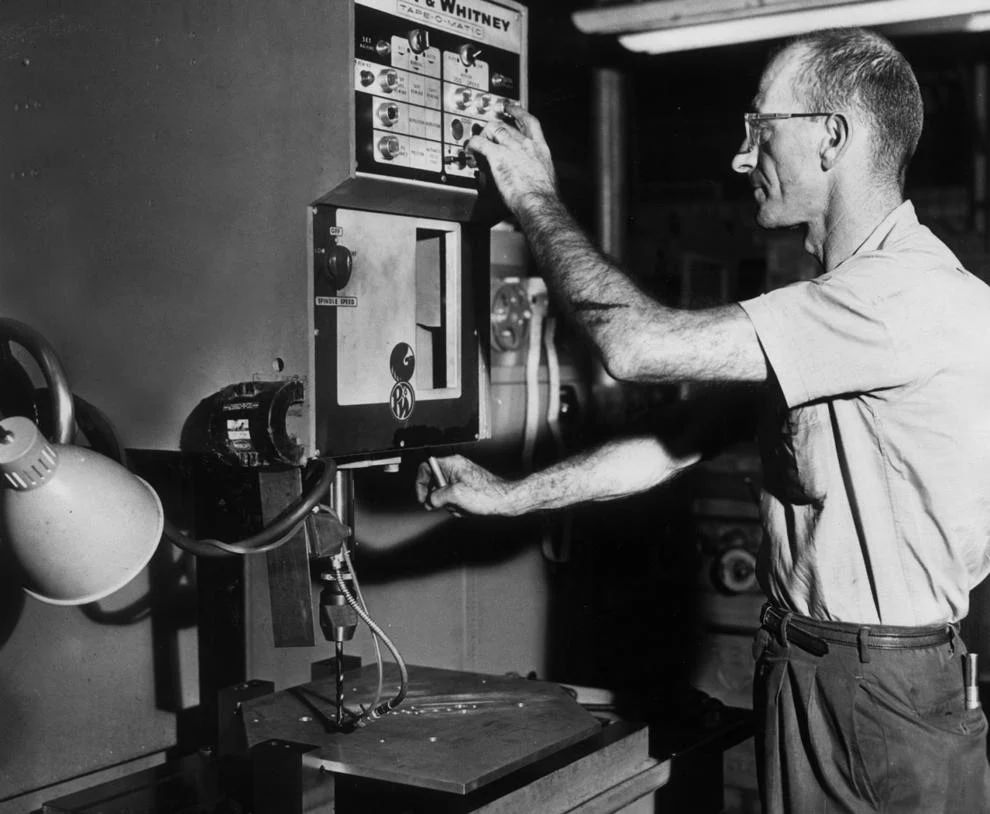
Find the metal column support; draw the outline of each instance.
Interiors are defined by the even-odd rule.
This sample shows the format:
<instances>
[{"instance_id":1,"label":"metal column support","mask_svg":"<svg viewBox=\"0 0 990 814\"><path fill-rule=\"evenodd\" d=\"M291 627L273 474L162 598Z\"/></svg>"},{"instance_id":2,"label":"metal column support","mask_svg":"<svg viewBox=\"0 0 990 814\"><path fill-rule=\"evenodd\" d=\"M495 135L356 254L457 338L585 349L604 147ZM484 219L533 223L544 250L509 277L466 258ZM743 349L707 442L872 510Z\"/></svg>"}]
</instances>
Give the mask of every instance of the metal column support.
<instances>
[{"instance_id":1,"label":"metal column support","mask_svg":"<svg viewBox=\"0 0 990 814\"><path fill-rule=\"evenodd\" d=\"M628 204L627 171L627 109L626 77L621 71L610 68L597 68L592 75L593 148L595 157L596 231L599 244L603 252L617 262L625 260L627 240L626 232ZM596 360L593 366L592 394L600 423L608 425L621 423L624 416L624 398L622 386Z\"/></svg>"},{"instance_id":2,"label":"metal column support","mask_svg":"<svg viewBox=\"0 0 990 814\"><path fill-rule=\"evenodd\" d=\"M593 72L594 142L596 177L596 197L597 231L601 247L606 254L619 261L624 259L626 248L627 202L627 128L626 77L621 71L601 67Z\"/></svg>"}]
</instances>

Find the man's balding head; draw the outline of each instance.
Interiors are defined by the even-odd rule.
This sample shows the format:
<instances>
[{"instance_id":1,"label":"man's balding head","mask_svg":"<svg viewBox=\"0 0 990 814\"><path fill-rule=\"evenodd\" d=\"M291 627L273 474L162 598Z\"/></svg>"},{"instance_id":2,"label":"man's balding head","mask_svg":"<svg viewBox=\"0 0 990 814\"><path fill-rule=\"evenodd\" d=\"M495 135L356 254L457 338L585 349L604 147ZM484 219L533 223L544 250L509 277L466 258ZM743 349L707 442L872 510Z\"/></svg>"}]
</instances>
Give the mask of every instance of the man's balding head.
<instances>
[{"instance_id":1,"label":"man's balding head","mask_svg":"<svg viewBox=\"0 0 990 814\"><path fill-rule=\"evenodd\" d=\"M795 76L796 92L805 96L807 109L817 111L853 112L863 116L873 133L873 161L876 180L896 183L902 190L908 164L915 151L922 130L923 106L918 82L910 65L888 40L876 33L862 29L829 29L800 36L789 41L782 49L787 52L797 49L801 65Z\"/></svg>"}]
</instances>

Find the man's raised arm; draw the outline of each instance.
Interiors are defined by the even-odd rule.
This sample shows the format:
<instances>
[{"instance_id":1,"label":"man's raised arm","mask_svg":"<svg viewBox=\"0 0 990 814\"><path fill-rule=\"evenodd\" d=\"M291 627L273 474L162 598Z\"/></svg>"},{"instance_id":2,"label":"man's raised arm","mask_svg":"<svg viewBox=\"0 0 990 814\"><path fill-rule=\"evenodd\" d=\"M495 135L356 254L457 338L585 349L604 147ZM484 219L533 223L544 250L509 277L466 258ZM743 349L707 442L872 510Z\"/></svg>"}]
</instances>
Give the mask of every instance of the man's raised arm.
<instances>
[{"instance_id":1,"label":"man's raised arm","mask_svg":"<svg viewBox=\"0 0 990 814\"><path fill-rule=\"evenodd\" d=\"M607 370L618 379L645 382L764 382L768 376L767 364L755 332L745 312L737 304L691 311L665 307L644 292L592 244L560 200L550 152L537 119L519 106L511 106L507 112L512 122L493 121L469 141L469 149L485 156L497 187L525 233L534 257L560 307L584 330L599 351Z\"/></svg>"}]
</instances>

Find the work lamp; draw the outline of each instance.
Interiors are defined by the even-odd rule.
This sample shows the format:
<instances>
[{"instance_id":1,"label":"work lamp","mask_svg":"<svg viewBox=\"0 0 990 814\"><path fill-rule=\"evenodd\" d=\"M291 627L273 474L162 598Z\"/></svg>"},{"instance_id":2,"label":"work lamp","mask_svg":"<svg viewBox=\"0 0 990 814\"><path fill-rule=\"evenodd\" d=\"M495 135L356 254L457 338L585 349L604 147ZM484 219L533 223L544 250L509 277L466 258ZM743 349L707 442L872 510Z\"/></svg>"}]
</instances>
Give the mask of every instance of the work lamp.
<instances>
[{"instance_id":1,"label":"work lamp","mask_svg":"<svg viewBox=\"0 0 990 814\"><path fill-rule=\"evenodd\" d=\"M160 499L147 483L114 461L90 449L66 443L51 443L30 418L12 415L0 420L0 545L11 554L22 575L25 591L44 602L60 605L75 605L95 602L123 587L148 564L162 535L164 516ZM18 322L0 318L0 341L12 340L26 349L41 367L52 393L57 441L71 439L74 422L72 398L60 366L52 350L38 333Z\"/></svg>"}]
</instances>

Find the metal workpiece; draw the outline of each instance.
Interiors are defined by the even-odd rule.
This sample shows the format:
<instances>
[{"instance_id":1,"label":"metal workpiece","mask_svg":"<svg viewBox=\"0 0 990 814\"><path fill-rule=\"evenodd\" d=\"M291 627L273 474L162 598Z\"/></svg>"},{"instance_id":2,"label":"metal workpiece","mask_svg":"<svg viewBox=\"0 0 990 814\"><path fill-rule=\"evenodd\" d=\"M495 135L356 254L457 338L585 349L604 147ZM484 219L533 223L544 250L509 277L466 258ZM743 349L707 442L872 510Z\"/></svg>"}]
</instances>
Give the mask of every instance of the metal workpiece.
<instances>
[{"instance_id":1,"label":"metal workpiece","mask_svg":"<svg viewBox=\"0 0 990 814\"><path fill-rule=\"evenodd\" d=\"M559 685L515 677L484 675L427 667L409 667L409 691L402 706L370 724L347 733L336 729L335 681L323 680L245 702L241 715L249 749L272 740L310 746L304 757L305 764L339 774L464 795L599 732L602 724L579 705ZM374 665L347 674L347 704L352 707L371 702L378 678ZM386 668L386 687L397 682L397 672Z\"/></svg>"}]
</instances>

